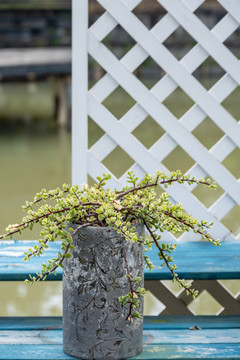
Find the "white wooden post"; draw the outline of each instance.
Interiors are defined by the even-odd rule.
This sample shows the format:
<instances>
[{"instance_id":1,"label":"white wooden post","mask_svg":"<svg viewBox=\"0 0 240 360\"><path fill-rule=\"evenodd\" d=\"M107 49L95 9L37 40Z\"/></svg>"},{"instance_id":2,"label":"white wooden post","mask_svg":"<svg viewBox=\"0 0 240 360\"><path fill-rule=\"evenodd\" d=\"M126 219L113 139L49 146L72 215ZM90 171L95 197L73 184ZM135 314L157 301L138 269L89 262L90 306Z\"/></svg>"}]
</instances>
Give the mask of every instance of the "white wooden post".
<instances>
[{"instance_id":1,"label":"white wooden post","mask_svg":"<svg viewBox=\"0 0 240 360\"><path fill-rule=\"evenodd\" d=\"M88 0L72 0L72 184L76 184L87 183L87 158L88 136L88 118L87 101L88 79L88 57L87 42L88 20Z\"/></svg>"}]
</instances>

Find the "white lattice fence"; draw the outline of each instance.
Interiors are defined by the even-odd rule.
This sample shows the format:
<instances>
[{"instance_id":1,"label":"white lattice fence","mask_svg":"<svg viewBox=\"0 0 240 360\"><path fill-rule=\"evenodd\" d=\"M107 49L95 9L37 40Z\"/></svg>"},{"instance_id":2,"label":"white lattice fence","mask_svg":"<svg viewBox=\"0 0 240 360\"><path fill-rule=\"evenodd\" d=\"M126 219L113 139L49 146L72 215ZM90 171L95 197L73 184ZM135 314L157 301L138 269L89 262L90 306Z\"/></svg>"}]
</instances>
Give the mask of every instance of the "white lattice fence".
<instances>
[{"instance_id":1,"label":"white lattice fence","mask_svg":"<svg viewBox=\"0 0 240 360\"><path fill-rule=\"evenodd\" d=\"M73 183L87 182L87 174L95 179L98 175L109 171L103 163L104 159L119 146L131 157L134 163L130 168L141 177L146 172L153 173L158 169L169 172L163 160L179 146L190 156L194 164L187 172L196 177L211 176L221 187L222 193L208 209L193 193L194 187L175 186L169 189L172 201L182 202L186 210L195 214L199 218L213 221L215 225L211 231L211 236L225 240L240 240L240 234L233 234L221 221L233 208L240 205L240 190L239 181L226 168L222 163L240 145L240 129L238 121L222 106L222 102L240 85L240 63L236 56L224 45L224 41L240 27L240 0L217 0L226 11L225 15L211 30L193 13L205 2L201 0L155 0L167 13L149 30L132 11L142 0L97 0L105 11L88 29L88 0L74 0L73 5ZM135 45L119 60L102 41L119 25L134 39ZM119 85L135 100L135 104L118 120L103 104ZM163 43L180 26L195 40L195 44L179 61ZM196 78L193 73L209 56L226 72L208 91ZM148 150L132 133L149 115L165 132ZM166 73L150 90L136 77L134 71L149 57ZM223 132L223 136L208 150L192 133L207 117ZM179 119L165 106L164 102L179 86L194 103ZM88 90L88 54L106 71L105 75ZM87 143L88 133L88 116L103 130L104 135L89 148ZM125 182L126 172L119 179L113 175L111 185L116 187ZM181 240L193 240L193 236L189 233L181 235ZM165 240L175 240L171 234L165 234ZM186 302L183 295L179 295L181 301Z\"/></svg>"},{"instance_id":2,"label":"white lattice fence","mask_svg":"<svg viewBox=\"0 0 240 360\"><path fill-rule=\"evenodd\" d=\"M169 282L157 281L152 281L146 282L145 287L149 292L146 303L146 314L157 315L160 313L166 315L185 315L200 314L207 315L211 314L220 315L240 314L240 284L235 282L231 290L229 288L229 281L227 281L227 285L221 281L215 280L199 280L192 283L193 288L198 290L199 294L196 300L194 300L190 297L186 295L185 291L174 291L169 286ZM235 288L233 294L233 288Z\"/></svg>"}]
</instances>

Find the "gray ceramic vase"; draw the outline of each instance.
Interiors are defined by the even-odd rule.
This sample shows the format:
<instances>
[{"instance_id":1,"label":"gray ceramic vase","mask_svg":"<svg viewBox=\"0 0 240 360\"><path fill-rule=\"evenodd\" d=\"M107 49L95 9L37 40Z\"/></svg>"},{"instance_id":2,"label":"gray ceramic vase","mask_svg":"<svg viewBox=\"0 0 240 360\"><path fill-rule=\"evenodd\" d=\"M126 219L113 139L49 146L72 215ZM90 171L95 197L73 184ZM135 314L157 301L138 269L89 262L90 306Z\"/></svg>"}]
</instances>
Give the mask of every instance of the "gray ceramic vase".
<instances>
[{"instance_id":1,"label":"gray ceramic vase","mask_svg":"<svg viewBox=\"0 0 240 360\"><path fill-rule=\"evenodd\" d=\"M125 240L113 228L87 227L77 232L74 238L74 248L71 258L66 260L63 275L63 349L66 354L83 359L110 360L124 359L136 356L142 351L142 339L143 319L136 319L132 322L126 321L129 309L128 307L123 308L119 302L118 297L129 292L129 285L123 253L122 242L124 241L127 252L127 260L132 276L139 276L144 279L144 251L143 246ZM141 225L137 225L136 230L140 236L144 236L144 229ZM143 301L139 311L143 312ZM139 286L143 287L143 280Z\"/></svg>"}]
</instances>

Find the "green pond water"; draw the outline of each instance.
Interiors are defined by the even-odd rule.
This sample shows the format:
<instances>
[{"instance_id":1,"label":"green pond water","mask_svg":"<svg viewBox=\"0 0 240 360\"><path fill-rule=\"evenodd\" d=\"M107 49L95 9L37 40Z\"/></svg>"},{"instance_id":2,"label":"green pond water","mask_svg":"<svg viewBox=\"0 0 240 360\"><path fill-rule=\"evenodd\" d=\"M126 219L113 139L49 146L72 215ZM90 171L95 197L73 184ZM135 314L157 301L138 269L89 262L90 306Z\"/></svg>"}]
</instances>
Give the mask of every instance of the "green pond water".
<instances>
[{"instance_id":1,"label":"green pond water","mask_svg":"<svg viewBox=\"0 0 240 360\"><path fill-rule=\"evenodd\" d=\"M36 192L43 188L50 189L71 181L71 135L70 131L57 128L53 117L54 111L53 90L50 84L46 83L36 84L32 83L27 85L23 84L0 85L0 167L1 171L0 202L0 233L3 233L9 223L18 223L23 215L21 207L26 200L32 200ZM60 315L62 310L61 287L61 282L53 282L39 283L30 287L23 283L1 282L0 287L0 316L46 315ZM148 118L132 133L148 148L165 132L152 118ZM222 132L209 118L192 133L209 149L222 136ZM118 146L113 153L103 161L118 177L132 164L132 159ZM133 105L134 101L125 94L121 89L117 89L111 98L107 99L104 103L118 118ZM170 171L179 168L185 173L193 164L192 158L179 147L163 161ZM175 93L165 101L165 105L179 118L193 103L179 88ZM209 313L216 313L220 306L205 294L195 301L193 308L197 313L203 313L206 309L206 301ZM196 187L194 193L206 206L210 206L223 192L221 188L211 193ZM224 224L237 234L240 230L240 212L239 207L235 207L228 216L223 219ZM235 177L239 178L240 174L239 158L240 153L238 148L228 158L224 160L223 165L229 169ZM234 98L227 99L223 106L229 109L236 119L240 119L240 110L236 103L240 94L239 89L233 94ZM89 147L103 134L101 129L89 118ZM146 314L156 313L162 308L150 294L147 295ZM240 288L239 282L233 281L226 283L233 293L237 293ZM24 234L24 239L36 239L38 234L34 231Z\"/></svg>"}]
</instances>

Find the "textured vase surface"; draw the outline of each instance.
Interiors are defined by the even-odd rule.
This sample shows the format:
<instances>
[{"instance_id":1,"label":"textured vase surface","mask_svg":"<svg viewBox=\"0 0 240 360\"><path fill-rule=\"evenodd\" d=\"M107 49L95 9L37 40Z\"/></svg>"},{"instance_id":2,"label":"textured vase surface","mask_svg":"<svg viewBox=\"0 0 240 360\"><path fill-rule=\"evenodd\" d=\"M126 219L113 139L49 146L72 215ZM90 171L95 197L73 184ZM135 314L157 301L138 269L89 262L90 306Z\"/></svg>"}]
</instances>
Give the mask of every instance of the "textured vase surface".
<instances>
[{"instance_id":1,"label":"textured vase surface","mask_svg":"<svg viewBox=\"0 0 240 360\"><path fill-rule=\"evenodd\" d=\"M72 257L66 261L63 276L63 349L66 354L83 359L110 360L125 359L138 355L142 350L142 337L143 319L135 319L131 322L126 320L130 307L122 307L117 298L130 292L129 281L127 275L122 243L124 241L129 269L132 276L140 276L143 280L139 286L143 287L144 269L144 251L143 246L125 240L112 228L86 227L78 231L74 237L74 250L72 250ZM144 236L144 230L141 225L137 225L136 230L140 236ZM138 311L143 312L143 300Z\"/></svg>"}]
</instances>

